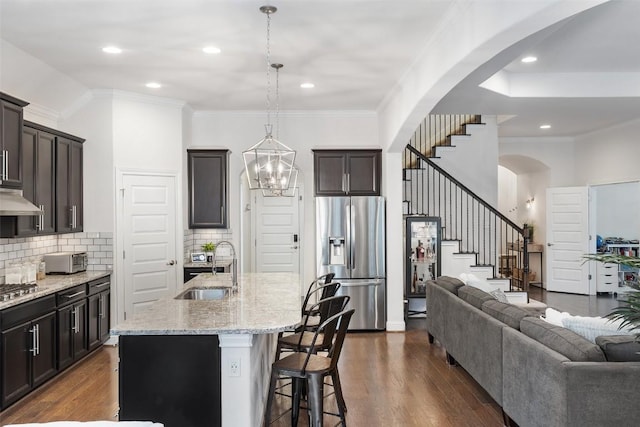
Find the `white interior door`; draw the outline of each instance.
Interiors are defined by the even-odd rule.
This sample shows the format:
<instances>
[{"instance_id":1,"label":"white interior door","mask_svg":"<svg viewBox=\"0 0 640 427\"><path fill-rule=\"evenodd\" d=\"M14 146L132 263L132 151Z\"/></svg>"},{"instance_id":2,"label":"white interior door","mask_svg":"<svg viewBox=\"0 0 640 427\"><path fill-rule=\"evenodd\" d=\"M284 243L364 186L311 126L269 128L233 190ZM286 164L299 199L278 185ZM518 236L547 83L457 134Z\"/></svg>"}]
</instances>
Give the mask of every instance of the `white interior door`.
<instances>
[{"instance_id":1,"label":"white interior door","mask_svg":"<svg viewBox=\"0 0 640 427\"><path fill-rule=\"evenodd\" d=\"M123 215L122 219L123 239L124 295L124 316L127 317L127 313L135 313L160 298L173 295L177 292L176 221L176 213L175 176L137 175L123 175Z\"/></svg>"},{"instance_id":2,"label":"white interior door","mask_svg":"<svg viewBox=\"0 0 640 427\"><path fill-rule=\"evenodd\" d=\"M589 271L589 264L584 262L583 256L589 253L588 187L567 187L563 188L547 188L547 210L546 214L547 230L547 283L546 287L548 291L553 291L582 294L590 294Z\"/></svg>"},{"instance_id":3,"label":"white interior door","mask_svg":"<svg viewBox=\"0 0 640 427\"><path fill-rule=\"evenodd\" d=\"M300 255L299 204L298 188L295 197L264 197L260 191L255 191L252 198L254 218L252 230L252 235L255 247L253 253L253 272L284 272L299 273Z\"/></svg>"}]
</instances>

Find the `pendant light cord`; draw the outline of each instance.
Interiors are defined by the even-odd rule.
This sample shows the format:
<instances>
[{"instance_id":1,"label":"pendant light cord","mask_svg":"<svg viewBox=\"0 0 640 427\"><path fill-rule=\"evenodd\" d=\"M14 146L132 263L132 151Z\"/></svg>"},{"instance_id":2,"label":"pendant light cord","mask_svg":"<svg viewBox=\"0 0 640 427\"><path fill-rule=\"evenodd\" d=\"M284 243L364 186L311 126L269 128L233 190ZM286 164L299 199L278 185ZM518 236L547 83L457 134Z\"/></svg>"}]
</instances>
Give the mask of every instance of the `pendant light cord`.
<instances>
[{"instance_id":1,"label":"pendant light cord","mask_svg":"<svg viewBox=\"0 0 640 427\"><path fill-rule=\"evenodd\" d=\"M267 109L267 124L269 127L268 132L271 133L271 127L270 94L271 89L270 78L270 72L271 66L270 53L271 55L270 46L270 38L271 16L271 12L267 12L267 55L266 59L267 73L267 95L266 99Z\"/></svg>"}]
</instances>

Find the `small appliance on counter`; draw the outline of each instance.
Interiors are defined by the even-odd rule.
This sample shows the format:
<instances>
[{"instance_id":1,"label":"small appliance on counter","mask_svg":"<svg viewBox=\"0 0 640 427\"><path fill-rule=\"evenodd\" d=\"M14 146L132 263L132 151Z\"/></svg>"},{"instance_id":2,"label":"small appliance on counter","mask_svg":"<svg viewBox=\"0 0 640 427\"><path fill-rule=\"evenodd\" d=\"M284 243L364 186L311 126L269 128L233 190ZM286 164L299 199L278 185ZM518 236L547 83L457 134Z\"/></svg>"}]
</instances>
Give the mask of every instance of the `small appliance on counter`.
<instances>
[{"instance_id":1,"label":"small appliance on counter","mask_svg":"<svg viewBox=\"0 0 640 427\"><path fill-rule=\"evenodd\" d=\"M46 274L71 274L86 271L88 262L88 257L86 252L57 252L55 253L47 254L43 257L46 267Z\"/></svg>"}]
</instances>

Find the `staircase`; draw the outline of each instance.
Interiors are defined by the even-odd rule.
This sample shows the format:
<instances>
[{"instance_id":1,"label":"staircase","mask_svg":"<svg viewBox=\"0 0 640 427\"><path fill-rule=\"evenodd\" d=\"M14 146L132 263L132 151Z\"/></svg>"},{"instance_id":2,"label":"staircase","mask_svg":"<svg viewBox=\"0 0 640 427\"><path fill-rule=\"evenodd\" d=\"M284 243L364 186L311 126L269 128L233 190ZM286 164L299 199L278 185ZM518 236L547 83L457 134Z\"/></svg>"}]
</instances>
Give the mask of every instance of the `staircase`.
<instances>
[{"instance_id":1,"label":"staircase","mask_svg":"<svg viewBox=\"0 0 640 427\"><path fill-rule=\"evenodd\" d=\"M453 150L461 140L470 140L473 126L483 126L480 115L429 115L419 126L405 149L403 160L404 202L404 216L422 216L439 217L441 224L441 274L456 277L462 273L471 273L488 281L501 290L528 289L528 257L526 251L528 230L517 225L451 175L434 161L446 155L446 151ZM523 252L510 251L514 242L523 241ZM516 269L521 269L523 280L515 280Z\"/></svg>"}]
</instances>

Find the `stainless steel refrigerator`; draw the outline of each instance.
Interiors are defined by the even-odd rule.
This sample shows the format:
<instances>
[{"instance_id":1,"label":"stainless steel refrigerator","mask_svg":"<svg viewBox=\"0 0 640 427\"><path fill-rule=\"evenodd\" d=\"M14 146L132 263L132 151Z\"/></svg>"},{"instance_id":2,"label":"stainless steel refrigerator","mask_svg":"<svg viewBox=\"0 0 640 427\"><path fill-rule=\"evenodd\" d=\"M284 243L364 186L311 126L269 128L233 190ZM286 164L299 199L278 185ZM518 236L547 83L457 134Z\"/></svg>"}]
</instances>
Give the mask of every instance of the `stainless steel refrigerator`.
<instances>
[{"instance_id":1,"label":"stainless steel refrigerator","mask_svg":"<svg viewBox=\"0 0 640 427\"><path fill-rule=\"evenodd\" d=\"M334 280L342 283L338 293L351 296L350 305L356 309L349 326L349 330L384 330L386 321L385 224L385 201L383 197L372 196L368 197L316 197L316 255L318 276L331 272L335 274Z\"/></svg>"}]
</instances>

